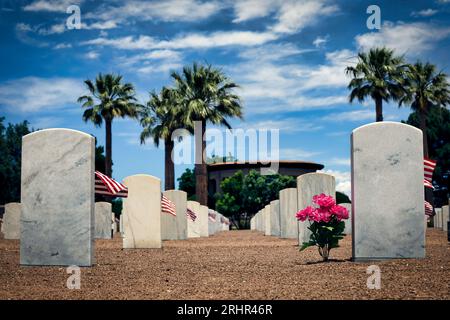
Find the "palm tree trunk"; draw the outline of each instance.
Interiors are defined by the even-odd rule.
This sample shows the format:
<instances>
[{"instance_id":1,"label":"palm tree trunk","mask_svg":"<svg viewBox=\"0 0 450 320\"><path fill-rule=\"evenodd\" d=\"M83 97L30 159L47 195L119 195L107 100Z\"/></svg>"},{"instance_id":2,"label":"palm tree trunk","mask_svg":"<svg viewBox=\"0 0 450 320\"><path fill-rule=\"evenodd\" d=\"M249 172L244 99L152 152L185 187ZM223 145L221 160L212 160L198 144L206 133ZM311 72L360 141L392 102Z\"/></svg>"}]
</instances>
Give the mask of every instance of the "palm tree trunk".
<instances>
[{"instance_id":1,"label":"palm tree trunk","mask_svg":"<svg viewBox=\"0 0 450 320\"><path fill-rule=\"evenodd\" d=\"M428 158L429 157L427 135L427 126L426 122L427 116L425 112L421 111L419 112L420 124L420 129L422 130L423 136L423 147L424 157Z\"/></svg>"},{"instance_id":2,"label":"palm tree trunk","mask_svg":"<svg viewBox=\"0 0 450 320\"><path fill-rule=\"evenodd\" d=\"M170 136L169 138L165 140L165 190L174 190L175 186L174 165L172 157L172 152L174 147L174 143Z\"/></svg>"},{"instance_id":3,"label":"palm tree trunk","mask_svg":"<svg viewBox=\"0 0 450 320\"><path fill-rule=\"evenodd\" d=\"M383 120L383 115L382 102L382 98L378 97L376 99L375 97L376 111L376 121L378 122L382 122Z\"/></svg>"},{"instance_id":4,"label":"palm tree trunk","mask_svg":"<svg viewBox=\"0 0 450 320\"><path fill-rule=\"evenodd\" d=\"M205 157L206 141L204 140L204 136L206 129L206 121L202 120L202 128L201 132L202 136L202 141L201 145L202 155L201 163L195 163L196 187L196 191L197 201L202 205L207 205L208 198L207 189L207 166L205 161ZM198 147L200 146L195 146Z\"/></svg>"},{"instance_id":5,"label":"palm tree trunk","mask_svg":"<svg viewBox=\"0 0 450 320\"><path fill-rule=\"evenodd\" d=\"M105 163L105 174L110 177L112 177L112 120L108 119L105 119L105 125L106 135L105 140L106 138L106 143L105 150L106 148Z\"/></svg>"}]
</instances>

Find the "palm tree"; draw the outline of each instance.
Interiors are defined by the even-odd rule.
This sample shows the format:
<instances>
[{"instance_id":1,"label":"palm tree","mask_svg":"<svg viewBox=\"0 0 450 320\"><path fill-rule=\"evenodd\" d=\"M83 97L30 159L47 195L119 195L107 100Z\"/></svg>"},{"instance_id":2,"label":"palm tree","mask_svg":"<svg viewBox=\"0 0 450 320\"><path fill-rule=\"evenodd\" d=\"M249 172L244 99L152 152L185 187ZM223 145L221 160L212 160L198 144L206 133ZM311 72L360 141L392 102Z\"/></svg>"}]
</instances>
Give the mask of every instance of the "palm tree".
<instances>
[{"instance_id":1,"label":"palm tree","mask_svg":"<svg viewBox=\"0 0 450 320\"><path fill-rule=\"evenodd\" d=\"M164 141L165 149L165 190L171 190L175 189L175 176L174 163L172 158L172 154L174 146L174 142L172 139L172 135L175 130L184 127L182 121L181 111L176 90L163 87L159 95L154 92L150 94L150 100L140 113L140 122L143 127L143 130L140 136L141 144L143 144L148 137L153 137L154 143L158 148L161 139Z\"/></svg>"},{"instance_id":2,"label":"palm tree","mask_svg":"<svg viewBox=\"0 0 450 320\"><path fill-rule=\"evenodd\" d=\"M394 56L394 51L386 48L373 48L367 53L362 52L358 54L358 62L355 67L351 66L346 68L346 74L353 77L348 86L348 90L352 90L349 97L349 101L353 102L355 98L362 103L369 96L375 101L376 111L376 121L383 121L383 114L382 107L383 101L387 102L390 100L398 100L402 93L402 75L404 67L403 62L403 57Z\"/></svg>"},{"instance_id":3,"label":"palm tree","mask_svg":"<svg viewBox=\"0 0 450 320\"><path fill-rule=\"evenodd\" d=\"M428 157L429 154L428 149L427 122L428 113L433 106L444 107L450 103L450 92L449 87L450 85L447 79L447 75L441 72L437 73L436 68L433 64L427 63L424 64L419 61L413 65L409 65L405 73L405 89L403 97L399 101L399 107L403 104L410 104L412 110L417 112L419 114L420 124L420 128L423 133L423 140L424 156Z\"/></svg>"},{"instance_id":4,"label":"palm tree","mask_svg":"<svg viewBox=\"0 0 450 320\"><path fill-rule=\"evenodd\" d=\"M106 149L105 164L105 175L112 177L112 123L114 118L121 117L130 117L135 118L137 115L137 110L140 106L136 103L135 92L133 85L129 83L121 84L122 76L111 74L102 75L101 72L96 78L94 83L90 80L86 80L85 83L89 91L89 95L85 95L78 98L78 103L82 103L82 107L86 109L82 117L85 122L92 121L94 125L99 127L105 122Z\"/></svg>"},{"instance_id":5,"label":"palm tree","mask_svg":"<svg viewBox=\"0 0 450 320\"><path fill-rule=\"evenodd\" d=\"M239 86L231 81L221 70L214 68L210 65L199 65L195 62L192 67L186 66L183 69L181 74L173 71L172 76L175 82L177 90L181 99L184 118L183 122L189 126L194 127L194 122L197 121L201 122L201 133L203 138L206 130L206 123L221 124L231 129L227 119L234 117L243 118L241 99L232 91ZM206 143L202 137L202 145L196 144L197 156L201 150L201 159L196 159L195 169L196 181L196 189L197 201L204 205L207 205L208 194L207 193L207 168L205 160L205 155Z\"/></svg>"}]
</instances>

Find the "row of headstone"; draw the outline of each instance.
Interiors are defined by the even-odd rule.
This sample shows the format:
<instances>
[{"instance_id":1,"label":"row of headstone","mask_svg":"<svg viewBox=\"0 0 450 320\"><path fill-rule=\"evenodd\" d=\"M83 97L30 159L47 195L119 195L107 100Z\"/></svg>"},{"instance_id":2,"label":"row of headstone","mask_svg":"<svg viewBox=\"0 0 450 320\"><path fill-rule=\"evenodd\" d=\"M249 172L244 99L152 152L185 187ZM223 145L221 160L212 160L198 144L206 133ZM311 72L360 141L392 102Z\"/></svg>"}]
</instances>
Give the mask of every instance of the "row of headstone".
<instances>
[{"instance_id":1,"label":"row of headstone","mask_svg":"<svg viewBox=\"0 0 450 320\"><path fill-rule=\"evenodd\" d=\"M442 208L436 208L435 210L436 214L433 218L433 224L434 228L439 229L444 231L448 231L449 213L449 205L444 205L446 206L442 206Z\"/></svg>"},{"instance_id":2,"label":"row of headstone","mask_svg":"<svg viewBox=\"0 0 450 320\"><path fill-rule=\"evenodd\" d=\"M424 177L423 160L422 132L416 128L402 123L384 122L366 125L353 130L351 139L352 204L340 204L348 208L351 219L346 221L345 234L352 234L353 260L366 260L400 258L423 258L425 254L425 235L424 190L423 181ZM312 196L323 193L335 197L335 177L321 173L309 173L297 177L297 189L288 189L280 191L279 204L273 201L257 213L251 220L252 229L263 232L267 235L291 238L298 237L299 244L309 239L310 235L308 228L309 222L296 222L295 212L312 204ZM448 221L448 206L444 206L435 219L435 224L444 229L443 220Z\"/></svg>"},{"instance_id":3,"label":"row of headstone","mask_svg":"<svg viewBox=\"0 0 450 320\"><path fill-rule=\"evenodd\" d=\"M112 230L116 229L116 221L111 209L111 204L102 202L94 203L94 170L95 142L93 137L82 132L68 129L48 129L34 132L23 137L22 141L21 194L21 204L7 204L2 230L7 238L20 238L20 263L24 265L66 265L89 266L94 265L95 239L110 239ZM123 237L123 248L161 248L163 239L181 240L197 236L209 236L208 208L188 201L185 193L181 191L167 191L163 194L176 205L176 216L168 217L161 212L161 184L158 178L143 174L127 177L124 182L128 189L128 197L123 200L123 212L119 220L119 230ZM197 215L197 219L191 224L185 213L190 206Z\"/></svg>"}]
</instances>

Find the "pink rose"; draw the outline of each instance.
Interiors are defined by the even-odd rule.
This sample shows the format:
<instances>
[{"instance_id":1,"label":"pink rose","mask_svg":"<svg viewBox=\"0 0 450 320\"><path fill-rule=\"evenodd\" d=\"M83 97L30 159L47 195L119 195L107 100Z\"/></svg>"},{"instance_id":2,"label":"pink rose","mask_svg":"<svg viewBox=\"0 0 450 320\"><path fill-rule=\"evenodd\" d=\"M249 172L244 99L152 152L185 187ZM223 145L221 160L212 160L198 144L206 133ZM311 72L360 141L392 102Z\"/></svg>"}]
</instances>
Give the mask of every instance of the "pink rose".
<instances>
[{"instance_id":1,"label":"pink rose","mask_svg":"<svg viewBox=\"0 0 450 320\"><path fill-rule=\"evenodd\" d=\"M297 212L296 216L297 220L301 221L305 221L306 220L313 215L314 215L314 211L316 211L316 209L310 206L307 207Z\"/></svg>"},{"instance_id":2,"label":"pink rose","mask_svg":"<svg viewBox=\"0 0 450 320\"><path fill-rule=\"evenodd\" d=\"M336 218L340 221L343 219L347 219L349 218L349 214L347 209L345 207L338 205L334 205L334 206L330 208L330 212L334 215L336 216Z\"/></svg>"},{"instance_id":3,"label":"pink rose","mask_svg":"<svg viewBox=\"0 0 450 320\"><path fill-rule=\"evenodd\" d=\"M333 197L326 195L322 193L322 194L314 196L313 198L313 202L322 208L329 208L335 205L335 201Z\"/></svg>"},{"instance_id":4,"label":"pink rose","mask_svg":"<svg viewBox=\"0 0 450 320\"><path fill-rule=\"evenodd\" d=\"M332 215L329 209L320 207L322 208L317 209L319 216L319 222L326 222L326 223L330 222Z\"/></svg>"}]
</instances>

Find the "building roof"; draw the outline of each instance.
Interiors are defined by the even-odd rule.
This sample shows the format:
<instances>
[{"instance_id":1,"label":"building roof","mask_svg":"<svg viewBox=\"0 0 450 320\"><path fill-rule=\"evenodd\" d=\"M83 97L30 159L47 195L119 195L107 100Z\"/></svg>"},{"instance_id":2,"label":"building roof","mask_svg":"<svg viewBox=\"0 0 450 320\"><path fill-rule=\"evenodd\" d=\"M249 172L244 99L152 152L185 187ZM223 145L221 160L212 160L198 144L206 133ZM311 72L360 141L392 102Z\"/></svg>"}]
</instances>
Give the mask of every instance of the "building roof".
<instances>
[{"instance_id":1,"label":"building roof","mask_svg":"<svg viewBox=\"0 0 450 320\"><path fill-rule=\"evenodd\" d=\"M258 169L264 167L270 167L272 164L263 164L259 162L258 163L238 162L227 162L223 163L218 163L208 164L207 167L209 172L227 169ZM280 169L281 168L308 169L319 170L324 169L324 165L317 163L304 161L290 160L282 160L278 161Z\"/></svg>"}]
</instances>

